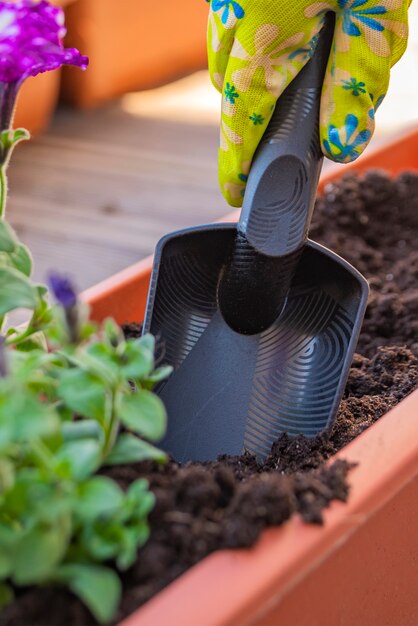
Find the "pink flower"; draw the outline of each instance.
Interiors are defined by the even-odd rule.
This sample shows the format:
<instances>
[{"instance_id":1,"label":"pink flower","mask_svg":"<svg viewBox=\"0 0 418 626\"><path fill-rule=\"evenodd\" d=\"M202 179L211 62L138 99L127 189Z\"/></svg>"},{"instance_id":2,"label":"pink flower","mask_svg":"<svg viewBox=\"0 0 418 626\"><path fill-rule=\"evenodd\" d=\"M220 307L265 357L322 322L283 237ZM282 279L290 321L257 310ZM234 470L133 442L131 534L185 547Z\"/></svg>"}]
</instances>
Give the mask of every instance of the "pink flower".
<instances>
[{"instance_id":1,"label":"pink flower","mask_svg":"<svg viewBox=\"0 0 418 626\"><path fill-rule=\"evenodd\" d=\"M53 6L45 0L37 2L33 0L18 0L12 3L0 0L0 132L9 128L18 90L25 79L43 72L56 69L65 64L74 65L86 70L88 63L88 58L84 56L75 48L64 48L62 40L66 33L64 25L64 14L61 8Z\"/></svg>"},{"instance_id":2,"label":"pink flower","mask_svg":"<svg viewBox=\"0 0 418 626\"><path fill-rule=\"evenodd\" d=\"M87 57L81 55L79 51L73 48L64 49L62 40L66 32L64 25L64 14L62 9L51 5L45 0L38 2L30 0L20 0L12 4L4 1L0 2L0 81L8 83L20 83L28 77L43 72L59 68L64 64L71 64L85 69L89 63Z\"/></svg>"}]
</instances>

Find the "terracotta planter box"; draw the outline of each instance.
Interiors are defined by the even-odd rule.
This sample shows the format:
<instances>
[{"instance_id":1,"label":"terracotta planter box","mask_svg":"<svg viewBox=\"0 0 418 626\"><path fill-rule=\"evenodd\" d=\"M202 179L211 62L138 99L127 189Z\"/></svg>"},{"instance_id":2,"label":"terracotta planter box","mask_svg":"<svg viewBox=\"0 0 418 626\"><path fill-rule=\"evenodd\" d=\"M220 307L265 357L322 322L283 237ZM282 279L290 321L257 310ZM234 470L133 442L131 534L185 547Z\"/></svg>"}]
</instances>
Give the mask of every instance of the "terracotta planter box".
<instances>
[{"instance_id":1,"label":"terracotta planter box","mask_svg":"<svg viewBox=\"0 0 418 626\"><path fill-rule=\"evenodd\" d=\"M124 622L123 626L308 626L414 626L418 612L418 534L415 521L418 515L418 391L408 397L336 456L358 463L348 478L352 488L348 504L335 503L325 512L325 525L320 528L304 524L297 516L281 527L265 531L257 545L250 550L222 551L212 554L173 583ZM86 292L84 296L91 303L94 316L98 319L113 314L119 322L142 320L151 268L151 259L146 259ZM418 171L418 130L410 135L342 170L359 172L369 168L381 167L393 174L406 169ZM323 179L322 186L340 176L339 172Z\"/></svg>"},{"instance_id":2,"label":"terracotta planter box","mask_svg":"<svg viewBox=\"0 0 418 626\"><path fill-rule=\"evenodd\" d=\"M67 45L75 46L90 58L88 73L74 73L64 69L62 89L63 99L82 108L92 106L129 91L152 87L207 65L205 39L208 5L202 0L179 0L172 2L165 0L124 0L120 3L113 0L79 0L66 11L66 18L69 35Z\"/></svg>"},{"instance_id":3,"label":"terracotta planter box","mask_svg":"<svg viewBox=\"0 0 418 626\"><path fill-rule=\"evenodd\" d=\"M19 95L17 108L14 123L15 128L23 127L29 130L33 134L37 134L46 128L55 109L58 100L61 71L57 70L53 72L49 72L27 79L24 84Z\"/></svg>"}]
</instances>

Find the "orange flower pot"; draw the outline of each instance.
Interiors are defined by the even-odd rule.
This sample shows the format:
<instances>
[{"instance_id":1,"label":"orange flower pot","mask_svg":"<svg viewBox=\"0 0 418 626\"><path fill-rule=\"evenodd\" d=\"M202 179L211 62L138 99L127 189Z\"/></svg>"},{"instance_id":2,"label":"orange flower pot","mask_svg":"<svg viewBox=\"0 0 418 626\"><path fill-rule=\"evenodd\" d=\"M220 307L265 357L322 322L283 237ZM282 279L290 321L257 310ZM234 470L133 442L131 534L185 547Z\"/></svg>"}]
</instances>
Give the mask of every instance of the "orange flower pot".
<instances>
[{"instance_id":1,"label":"orange flower pot","mask_svg":"<svg viewBox=\"0 0 418 626\"><path fill-rule=\"evenodd\" d=\"M57 70L52 72L46 72L37 76L27 79L23 85L18 98L18 103L14 123L15 128L23 127L29 130L33 134L37 134L46 128L55 109L58 100L61 70Z\"/></svg>"},{"instance_id":2,"label":"orange flower pot","mask_svg":"<svg viewBox=\"0 0 418 626\"><path fill-rule=\"evenodd\" d=\"M206 66L205 38L208 6L203 0L177 0L173 3L166 0L125 0L118 2L111 0L79 0L65 12L69 35L67 45L75 46L91 58L87 73L63 71L62 95L66 101L81 107L90 107L129 91L152 87Z\"/></svg>"},{"instance_id":3,"label":"orange flower pot","mask_svg":"<svg viewBox=\"0 0 418 626\"><path fill-rule=\"evenodd\" d=\"M270 626L412 626L417 623L418 607L418 534L415 521L418 517L418 391L409 396L336 456L359 464L350 474L351 493L347 505L335 502L325 513L325 525L320 528L305 524L296 516L280 528L266 530L254 549L216 552L203 560L123 622L122 626ZM150 258L131 267L84 293L97 320L111 314L120 322L142 320L152 262ZM343 169L359 172L378 167L395 174L405 169L418 171L418 130L409 135ZM321 186L339 177L340 171L323 179Z\"/></svg>"}]
</instances>

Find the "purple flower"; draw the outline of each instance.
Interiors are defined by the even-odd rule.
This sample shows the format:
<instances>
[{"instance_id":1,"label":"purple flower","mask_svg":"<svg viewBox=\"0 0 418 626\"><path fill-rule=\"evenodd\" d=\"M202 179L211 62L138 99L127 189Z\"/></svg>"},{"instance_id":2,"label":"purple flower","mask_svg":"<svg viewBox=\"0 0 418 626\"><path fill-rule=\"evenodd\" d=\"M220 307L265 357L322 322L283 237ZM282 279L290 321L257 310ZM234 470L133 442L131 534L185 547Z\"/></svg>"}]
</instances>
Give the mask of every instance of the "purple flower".
<instances>
[{"instance_id":1,"label":"purple flower","mask_svg":"<svg viewBox=\"0 0 418 626\"><path fill-rule=\"evenodd\" d=\"M34 76L39 73L59 68L64 64L76 65L84 69L88 66L88 58L81 55L79 51L73 48L64 49L62 40L66 32L64 25L64 14L62 9L51 5L45 0L38 2L30 0L20 0L12 4L4 1L0 2L0 81L8 83L21 82L30 76Z\"/></svg>"},{"instance_id":2,"label":"purple flower","mask_svg":"<svg viewBox=\"0 0 418 626\"><path fill-rule=\"evenodd\" d=\"M85 70L88 63L88 58L81 55L79 51L73 48L64 49L62 40L66 32L64 25L64 14L62 9L51 5L45 0L38 2L31 0L19 0L13 3L0 1L0 107L1 111L0 130L4 130L9 128L17 93L20 86L25 79L43 72L56 69L65 64L75 65Z\"/></svg>"},{"instance_id":3,"label":"purple flower","mask_svg":"<svg viewBox=\"0 0 418 626\"><path fill-rule=\"evenodd\" d=\"M51 289L56 299L63 308L67 310L73 308L77 302L77 296L76 291L70 280L66 277L55 273L50 273L48 277L48 281Z\"/></svg>"},{"instance_id":4,"label":"purple flower","mask_svg":"<svg viewBox=\"0 0 418 626\"><path fill-rule=\"evenodd\" d=\"M68 278L57 273L51 272L48 277L48 281L51 289L58 303L63 307L66 326L70 342L74 344L78 343L79 339L80 320L79 313L79 308L77 305L77 293L72 283Z\"/></svg>"}]
</instances>

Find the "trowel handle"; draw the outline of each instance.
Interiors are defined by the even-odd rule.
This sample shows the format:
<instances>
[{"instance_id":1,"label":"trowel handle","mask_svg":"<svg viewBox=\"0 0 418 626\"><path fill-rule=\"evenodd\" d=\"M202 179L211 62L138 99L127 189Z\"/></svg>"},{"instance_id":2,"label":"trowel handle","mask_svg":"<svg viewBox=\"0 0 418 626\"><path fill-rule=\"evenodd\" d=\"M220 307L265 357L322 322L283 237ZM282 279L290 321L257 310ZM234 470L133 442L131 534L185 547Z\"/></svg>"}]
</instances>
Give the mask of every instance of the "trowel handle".
<instances>
[{"instance_id":1,"label":"trowel handle","mask_svg":"<svg viewBox=\"0 0 418 626\"><path fill-rule=\"evenodd\" d=\"M319 35L315 52L310 60L281 96L269 125L255 155L249 177L238 228L254 249L263 254L276 257L290 254L302 246L306 241L313 210L323 159L319 137L319 121L321 94L335 27L335 15L329 12L325 18L325 24Z\"/></svg>"}]
</instances>

